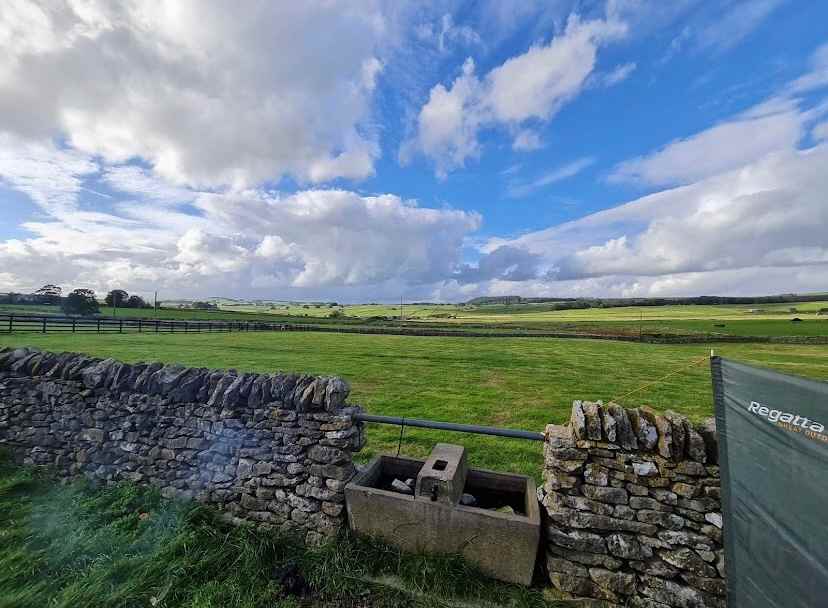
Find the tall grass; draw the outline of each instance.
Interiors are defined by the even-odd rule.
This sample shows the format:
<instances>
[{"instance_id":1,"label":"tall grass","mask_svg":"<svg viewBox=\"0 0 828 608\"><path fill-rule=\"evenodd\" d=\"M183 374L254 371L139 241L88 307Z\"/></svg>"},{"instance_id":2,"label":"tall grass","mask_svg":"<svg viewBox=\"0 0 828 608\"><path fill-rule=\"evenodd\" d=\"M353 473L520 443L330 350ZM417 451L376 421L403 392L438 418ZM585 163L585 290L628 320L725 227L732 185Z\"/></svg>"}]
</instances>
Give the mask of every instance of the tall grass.
<instances>
[{"instance_id":1,"label":"tall grass","mask_svg":"<svg viewBox=\"0 0 828 608\"><path fill-rule=\"evenodd\" d=\"M164 500L155 490L128 484L96 488L82 481L62 486L42 471L18 467L0 461L0 608L146 607L161 608L344 606L384 607L446 605L450 597L476 604L485 601L496 605L533 607L546 606L540 591L499 584L483 577L458 557L408 555L383 544L357 539L345 533L335 542L319 548L307 548L290 536L246 527L234 527L220 521L212 509L195 503ZM377 583L390 577L397 582L396 587ZM293 584L285 584L287 572Z\"/></svg>"}]
</instances>

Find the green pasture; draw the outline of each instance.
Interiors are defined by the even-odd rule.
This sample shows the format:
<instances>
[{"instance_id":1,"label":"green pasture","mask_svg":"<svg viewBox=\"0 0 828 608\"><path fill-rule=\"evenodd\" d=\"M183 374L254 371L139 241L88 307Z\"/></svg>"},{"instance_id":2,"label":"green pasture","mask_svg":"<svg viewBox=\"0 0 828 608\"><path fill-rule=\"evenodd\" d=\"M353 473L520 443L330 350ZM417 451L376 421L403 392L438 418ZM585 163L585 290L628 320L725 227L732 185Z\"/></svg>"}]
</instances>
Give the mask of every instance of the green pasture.
<instances>
[{"instance_id":1,"label":"green pasture","mask_svg":"<svg viewBox=\"0 0 828 608\"><path fill-rule=\"evenodd\" d=\"M561 311L549 310L550 304L483 305L477 306L453 305L404 305L406 327L426 327L461 329L481 329L487 331L515 331L582 332L608 335L671 334L731 335L745 337L828 336L828 315L817 315L818 310L828 307L827 301L765 305L754 307L746 305L702 305L601 308ZM342 307L314 304L294 304L227 306L217 310L203 310L163 308L157 312L151 309L121 309L114 311L109 307L101 307L101 315L120 317L223 321L256 321L356 326L362 324L399 326L399 305L350 305ZM0 312L47 314L60 314L57 306L0 305ZM342 311L342 318L329 318L333 310Z\"/></svg>"},{"instance_id":2,"label":"green pasture","mask_svg":"<svg viewBox=\"0 0 828 608\"><path fill-rule=\"evenodd\" d=\"M709 372L706 360L710 345L654 345L597 340L525 338L437 338L346 334L265 332L230 334L134 334L126 335L16 334L0 336L0 345L27 345L59 351L79 351L102 357L113 357L130 362L145 361L181 362L186 365L265 372L281 370L344 376L353 386L351 402L363 405L367 412L542 431L546 424L566 422L573 399L619 399L625 406L650 405L660 410L674 409L697 421L713 413ZM539 475L542 445L535 442L422 430L407 429L403 438L401 453L423 457L437 440L465 443L475 466ZM734 359L818 379L828 379L828 348L824 346L749 344L713 345L717 353ZM372 424L363 458L397 449L400 428ZM676 370L680 371L661 382L647 385ZM622 396L642 386L646 388L626 397Z\"/></svg>"}]
</instances>

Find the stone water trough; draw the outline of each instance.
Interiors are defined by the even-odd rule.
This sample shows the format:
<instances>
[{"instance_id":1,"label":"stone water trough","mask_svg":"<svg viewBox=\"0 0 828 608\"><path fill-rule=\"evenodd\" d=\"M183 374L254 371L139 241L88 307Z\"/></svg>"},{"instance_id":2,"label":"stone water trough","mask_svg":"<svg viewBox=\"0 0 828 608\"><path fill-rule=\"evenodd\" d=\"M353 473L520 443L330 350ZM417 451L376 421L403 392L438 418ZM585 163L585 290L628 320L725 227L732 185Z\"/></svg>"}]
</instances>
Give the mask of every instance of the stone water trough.
<instances>
[{"instance_id":1,"label":"stone water trough","mask_svg":"<svg viewBox=\"0 0 828 608\"><path fill-rule=\"evenodd\" d=\"M351 529L358 534L380 538L410 552L445 553L460 554L488 575L503 581L527 585L531 584L540 536L540 515L534 480L525 476L467 468L464 447L448 444L437 444L426 461L380 455L345 487L347 515Z\"/></svg>"}]
</instances>

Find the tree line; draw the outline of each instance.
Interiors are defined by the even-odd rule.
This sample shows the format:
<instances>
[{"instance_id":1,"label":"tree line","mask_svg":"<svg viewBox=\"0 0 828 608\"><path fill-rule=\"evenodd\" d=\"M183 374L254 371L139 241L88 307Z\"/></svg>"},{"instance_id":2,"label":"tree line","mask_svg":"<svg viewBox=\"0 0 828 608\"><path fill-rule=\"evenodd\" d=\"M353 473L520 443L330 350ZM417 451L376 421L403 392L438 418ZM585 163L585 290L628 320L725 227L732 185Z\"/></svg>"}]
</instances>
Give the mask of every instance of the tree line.
<instances>
[{"instance_id":1,"label":"tree line","mask_svg":"<svg viewBox=\"0 0 828 608\"><path fill-rule=\"evenodd\" d=\"M772 304L798 302L821 301L826 299L826 294L781 294L777 295L736 297L719 296L669 297L637 298L556 298L509 296L487 296L474 298L467 301L465 305L509 305L532 304L548 304L550 310L561 310L639 306L694 305L715 305L730 304L734 305L755 304Z\"/></svg>"},{"instance_id":2,"label":"tree line","mask_svg":"<svg viewBox=\"0 0 828 608\"><path fill-rule=\"evenodd\" d=\"M86 316L100 313L100 304L94 290L83 288L74 289L64 296L62 287L51 284L47 284L30 294L14 293L0 294L0 304L35 305L58 305L64 314ZM104 304L109 307L118 308L152 308L152 305L136 294L131 295L123 289L114 289L107 293L104 299Z\"/></svg>"}]
</instances>

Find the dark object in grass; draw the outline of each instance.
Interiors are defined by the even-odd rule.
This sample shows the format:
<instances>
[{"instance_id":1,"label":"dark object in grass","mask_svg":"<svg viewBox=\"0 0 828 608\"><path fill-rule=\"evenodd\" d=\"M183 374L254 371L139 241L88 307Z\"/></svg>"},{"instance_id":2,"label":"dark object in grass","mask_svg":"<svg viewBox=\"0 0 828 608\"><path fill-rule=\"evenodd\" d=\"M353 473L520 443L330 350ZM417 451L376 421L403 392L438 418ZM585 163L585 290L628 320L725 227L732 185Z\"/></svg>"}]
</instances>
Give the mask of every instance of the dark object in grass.
<instances>
[{"instance_id":1,"label":"dark object in grass","mask_svg":"<svg viewBox=\"0 0 828 608\"><path fill-rule=\"evenodd\" d=\"M795 317L796 318L792 318L791 321L793 323L801 323L803 320L801 318Z\"/></svg>"},{"instance_id":2,"label":"dark object in grass","mask_svg":"<svg viewBox=\"0 0 828 608\"><path fill-rule=\"evenodd\" d=\"M296 563L291 562L275 567L274 574L274 578L278 583L286 596L304 597L308 597L311 592L310 588L299 567Z\"/></svg>"},{"instance_id":3,"label":"dark object in grass","mask_svg":"<svg viewBox=\"0 0 828 608\"><path fill-rule=\"evenodd\" d=\"M726 324L722 323L718 323L720 324L714 324L714 327L718 328L722 328L726 327Z\"/></svg>"}]
</instances>

